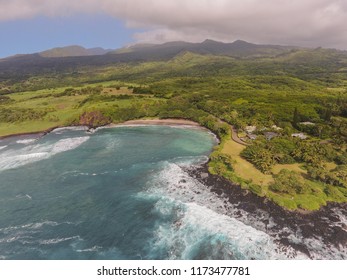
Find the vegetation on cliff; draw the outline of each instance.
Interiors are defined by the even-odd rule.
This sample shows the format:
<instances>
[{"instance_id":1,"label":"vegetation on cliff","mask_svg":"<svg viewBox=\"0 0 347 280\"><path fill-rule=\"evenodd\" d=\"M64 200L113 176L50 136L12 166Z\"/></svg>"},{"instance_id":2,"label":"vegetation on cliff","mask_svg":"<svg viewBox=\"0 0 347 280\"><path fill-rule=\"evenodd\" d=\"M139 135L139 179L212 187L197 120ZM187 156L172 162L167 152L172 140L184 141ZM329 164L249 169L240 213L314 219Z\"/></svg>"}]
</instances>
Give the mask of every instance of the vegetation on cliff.
<instances>
[{"instance_id":1,"label":"vegetation on cliff","mask_svg":"<svg viewBox=\"0 0 347 280\"><path fill-rule=\"evenodd\" d=\"M346 146L347 130L347 54L341 51L320 49L274 49L271 53L271 46L251 49L250 53L242 53L241 49L220 53L210 50L205 53L190 46L186 51L169 52L162 48L154 52L137 53L137 61L134 54L112 54L88 58L61 58L51 59L28 57L11 61L0 61L0 136L16 133L45 130L51 127L79 124L93 127L110 123L117 123L132 119L149 118L181 118L193 120L214 132L222 142L211 155L210 172L224 177L261 196L265 196L286 208L315 210L330 201L347 202L347 178L346 174L347 156ZM245 146L232 142L230 125L236 126L239 136L249 144ZM247 127L255 128L251 133Z\"/></svg>"}]
</instances>

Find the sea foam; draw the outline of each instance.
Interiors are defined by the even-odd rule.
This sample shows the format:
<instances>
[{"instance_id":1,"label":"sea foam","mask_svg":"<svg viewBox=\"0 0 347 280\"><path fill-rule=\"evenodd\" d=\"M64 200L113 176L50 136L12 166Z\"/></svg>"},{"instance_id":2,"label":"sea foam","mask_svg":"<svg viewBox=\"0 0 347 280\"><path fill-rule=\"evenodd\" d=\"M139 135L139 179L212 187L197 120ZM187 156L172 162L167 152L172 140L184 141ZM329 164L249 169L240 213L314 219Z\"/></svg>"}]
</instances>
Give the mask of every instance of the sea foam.
<instances>
[{"instance_id":1,"label":"sea foam","mask_svg":"<svg viewBox=\"0 0 347 280\"><path fill-rule=\"evenodd\" d=\"M65 127L57 128L51 131L51 133L58 134L62 134L63 132L70 131L87 131L88 129L88 127L86 126L71 126L69 127Z\"/></svg>"},{"instance_id":2,"label":"sea foam","mask_svg":"<svg viewBox=\"0 0 347 280\"><path fill-rule=\"evenodd\" d=\"M179 214L183 217L177 219L174 223L160 225L156 232L155 246L164 247L168 248L169 258L174 259L194 259L198 258L227 259L274 259L303 258L307 257L302 254L298 254L291 248L287 248L275 243L273 238L267 234L243 223L229 216L219 214L206 207L192 203L185 203L183 212Z\"/></svg>"},{"instance_id":3,"label":"sea foam","mask_svg":"<svg viewBox=\"0 0 347 280\"><path fill-rule=\"evenodd\" d=\"M75 149L81 145L90 138L86 136L84 137L79 137L63 139L51 144L45 144L29 145L23 148L19 149L11 149L4 152L0 154L0 171L16 168L25 165L42 160L47 159L57 154L71 150Z\"/></svg>"},{"instance_id":4,"label":"sea foam","mask_svg":"<svg viewBox=\"0 0 347 280\"><path fill-rule=\"evenodd\" d=\"M224 259L304 259L309 257L295 250L291 247L282 245L273 237L264 231L265 226L253 226L233 217L232 207L225 197L218 196L207 187L191 177L176 164L166 162L163 169L149 184L147 190L139 195L145 198L157 200L154 211L169 222L158 224L152 243L151 255L157 255L158 251L167 252L165 258L174 259L193 259L197 258Z\"/></svg>"},{"instance_id":5,"label":"sea foam","mask_svg":"<svg viewBox=\"0 0 347 280\"><path fill-rule=\"evenodd\" d=\"M228 258L247 259L303 259L307 258L318 259L347 259L347 248L342 246L336 246L332 244L326 244L322 238L314 236L304 238L299 228L293 229L286 227L279 227L269 213L259 209L253 213L240 209L237 204L231 204L226 196L215 194L211 189L190 176L178 164L165 162L160 173L153 177L144 195L157 200L155 210L163 217L171 217L171 223L162 224L157 228L155 244L158 248L163 247L173 248L175 246L182 249L169 250L171 253L170 258L194 258L198 247L212 246L210 250L214 250L213 243L224 244L221 248L210 257L220 259ZM332 225L346 230L346 215L336 208L335 212L338 222ZM282 236L286 236L291 245L298 245L306 249L309 255L303 253L288 244L284 245L281 241ZM192 240L206 240L204 246L193 245Z\"/></svg>"},{"instance_id":6,"label":"sea foam","mask_svg":"<svg viewBox=\"0 0 347 280\"><path fill-rule=\"evenodd\" d=\"M21 144L29 144L33 143L37 141L37 139L24 139L20 140L17 140L16 143Z\"/></svg>"}]
</instances>

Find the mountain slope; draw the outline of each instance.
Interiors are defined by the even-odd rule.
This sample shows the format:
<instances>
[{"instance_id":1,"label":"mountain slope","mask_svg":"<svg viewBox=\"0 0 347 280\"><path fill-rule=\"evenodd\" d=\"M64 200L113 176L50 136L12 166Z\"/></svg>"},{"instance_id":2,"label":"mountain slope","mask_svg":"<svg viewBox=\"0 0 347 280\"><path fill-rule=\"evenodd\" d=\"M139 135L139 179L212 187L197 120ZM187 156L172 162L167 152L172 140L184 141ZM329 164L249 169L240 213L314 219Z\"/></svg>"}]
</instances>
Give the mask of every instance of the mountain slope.
<instances>
[{"instance_id":1,"label":"mountain slope","mask_svg":"<svg viewBox=\"0 0 347 280\"><path fill-rule=\"evenodd\" d=\"M174 42L170 42L158 45L144 44L136 45L114 51L110 54L131 53L141 53L145 54L154 53L169 56L173 54L177 54L185 51L200 54L223 55L235 57L257 57L262 56L271 57L290 52L301 48L296 47L271 45L258 45L239 40L232 43L226 43L210 40L206 40L201 43L191 43L178 41Z\"/></svg>"},{"instance_id":2,"label":"mountain slope","mask_svg":"<svg viewBox=\"0 0 347 280\"><path fill-rule=\"evenodd\" d=\"M44 51L39 53L40 56L45 57L61 57L82 56L101 55L105 54L111 50L106 50L102 48L95 48L87 49L83 47L76 45L72 45L74 46L59 47Z\"/></svg>"},{"instance_id":3,"label":"mountain slope","mask_svg":"<svg viewBox=\"0 0 347 280\"><path fill-rule=\"evenodd\" d=\"M239 40L232 43L223 43L210 40L206 40L202 43L170 42L158 45L144 44L136 45L107 53L103 55L85 55L91 52L98 53L103 50L98 49L87 50L80 47L54 49L42 54L23 55L0 59L0 81L14 78L23 79L37 74L68 73L79 71L83 66L89 68L114 66L122 64L128 64L150 62L175 62L175 68L182 70L182 66L194 68L186 71L208 72L217 70L229 75L239 73L254 75L261 75L265 74L278 75L286 74L304 76L309 78L313 75L322 75L326 73L346 73L347 65L347 52L343 51L327 49L308 49L296 47L269 45L258 45ZM172 74L174 69L168 71Z\"/></svg>"}]
</instances>

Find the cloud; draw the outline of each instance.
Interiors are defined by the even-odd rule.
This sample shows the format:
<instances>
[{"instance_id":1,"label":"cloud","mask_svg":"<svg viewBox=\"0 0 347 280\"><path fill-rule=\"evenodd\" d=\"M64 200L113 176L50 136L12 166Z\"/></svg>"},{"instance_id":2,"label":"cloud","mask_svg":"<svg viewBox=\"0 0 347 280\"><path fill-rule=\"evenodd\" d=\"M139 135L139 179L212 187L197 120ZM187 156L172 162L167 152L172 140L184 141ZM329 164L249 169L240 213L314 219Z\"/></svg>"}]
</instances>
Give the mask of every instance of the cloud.
<instances>
[{"instance_id":1,"label":"cloud","mask_svg":"<svg viewBox=\"0 0 347 280\"><path fill-rule=\"evenodd\" d=\"M6 21L45 15L53 17L73 15L79 13L105 13L124 20L129 28L141 28L146 31L134 34L135 39L142 42L161 42L175 40L201 41L207 38L224 41L230 41L241 39L259 43L269 43L311 46L335 47L347 49L347 0L216 0L82 0L0 0L0 21Z\"/></svg>"}]
</instances>

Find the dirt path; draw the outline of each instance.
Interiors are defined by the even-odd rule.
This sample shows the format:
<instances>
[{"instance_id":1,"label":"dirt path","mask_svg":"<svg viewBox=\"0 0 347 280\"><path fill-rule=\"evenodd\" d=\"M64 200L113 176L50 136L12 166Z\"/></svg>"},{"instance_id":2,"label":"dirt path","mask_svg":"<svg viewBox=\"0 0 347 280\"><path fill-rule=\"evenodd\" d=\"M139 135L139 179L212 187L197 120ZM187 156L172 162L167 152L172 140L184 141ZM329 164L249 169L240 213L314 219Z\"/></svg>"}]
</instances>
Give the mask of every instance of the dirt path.
<instances>
[{"instance_id":1,"label":"dirt path","mask_svg":"<svg viewBox=\"0 0 347 280\"><path fill-rule=\"evenodd\" d=\"M239 144L246 146L250 145L249 144L245 142L238 137L237 131L234 127L230 125L232 133L231 137L233 141L234 141Z\"/></svg>"}]
</instances>

